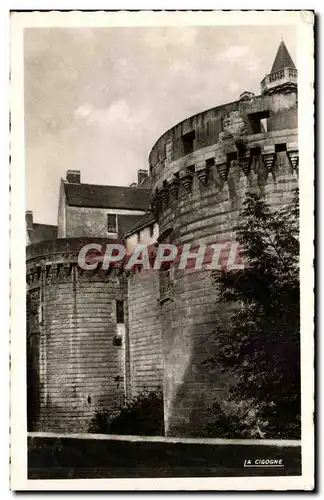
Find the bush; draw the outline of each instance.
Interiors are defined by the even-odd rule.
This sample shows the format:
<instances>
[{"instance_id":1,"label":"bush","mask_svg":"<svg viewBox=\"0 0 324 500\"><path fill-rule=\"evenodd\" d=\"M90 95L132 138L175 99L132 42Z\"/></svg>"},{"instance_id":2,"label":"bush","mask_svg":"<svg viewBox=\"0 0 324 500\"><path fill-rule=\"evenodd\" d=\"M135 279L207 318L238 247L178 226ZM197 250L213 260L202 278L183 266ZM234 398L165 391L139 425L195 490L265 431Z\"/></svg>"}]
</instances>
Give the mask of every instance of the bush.
<instances>
[{"instance_id":1,"label":"bush","mask_svg":"<svg viewBox=\"0 0 324 500\"><path fill-rule=\"evenodd\" d=\"M164 436L163 394L161 390L144 391L135 397L127 399L123 405L117 406L116 405L106 410L97 410L89 426L89 432L96 433L110 434L131 435Z\"/></svg>"},{"instance_id":2,"label":"bush","mask_svg":"<svg viewBox=\"0 0 324 500\"><path fill-rule=\"evenodd\" d=\"M252 402L248 403L242 401L238 403L231 401L223 401L221 405L217 399L209 409L209 421L207 425L207 433L210 438L244 439L249 439L253 438L257 439L264 438L267 425L267 423L261 419L258 411L252 406Z\"/></svg>"}]
</instances>

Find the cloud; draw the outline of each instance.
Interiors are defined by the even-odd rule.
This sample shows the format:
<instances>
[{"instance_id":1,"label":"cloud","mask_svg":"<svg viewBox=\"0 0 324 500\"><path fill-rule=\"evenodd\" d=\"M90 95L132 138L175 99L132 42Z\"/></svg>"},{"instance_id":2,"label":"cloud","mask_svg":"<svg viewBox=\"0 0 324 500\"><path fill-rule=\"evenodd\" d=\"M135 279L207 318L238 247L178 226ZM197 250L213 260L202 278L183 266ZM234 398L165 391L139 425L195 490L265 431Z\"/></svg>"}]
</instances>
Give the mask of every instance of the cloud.
<instances>
[{"instance_id":1,"label":"cloud","mask_svg":"<svg viewBox=\"0 0 324 500\"><path fill-rule=\"evenodd\" d=\"M250 54L251 54L251 51L249 47L240 45L236 45L230 47L226 50L218 54L216 58L217 60L222 61L233 61L233 62L245 57Z\"/></svg>"},{"instance_id":2,"label":"cloud","mask_svg":"<svg viewBox=\"0 0 324 500\"><path fill-rule=\"evenodd\" d=\"M225 64L229 65L234 64L241 68L243 67L246 71L251 72L257 72L260 67L260 60L256 56L253 50L249 47L245 45L233 45L224 51L218 54L215 59L217 63Z\"/></svg>"},{"instance_id":3,"label":"cloud","mask_svg":"<svg viewBox=\"0 0 324 500\"><path fill-rule=\"evenodd\" d=\"M115 131L121 128L124 130L131 128L143 122L147 116L147 112L145 108L141 107L138 108L130 105L128 103L125 99L118 99L110 104L107 108L99 108L87 103L80 105L74 112L74 117L85 124L90 126L97 125L100 127L106 128L107 130L111 127Z\"/></svg>"},{"instance_id":4,"label":"cloud","mask_svg":"<svg viewBox=\"0 0 324 500\"><path fill-rule=\"evenodd\" d=\"M93 108L92 106L88 104L86 104L79 106L74 112L74 116L81 119L89 117L93 110Z\"/></svg>"},{"instance_id":5,"label":"cloud","mask_svg":"<svg viewBox=\"0 0 324 500\"><path fill-rule=\"evenodd\" d=\"M84 182L118 185L127 185L136 179L136 169L141 168L147 168L147 161L148 153L144 138L148 140L145 128L150 121L148 117L148 108L144 107L139 103L132 105L124 98L113 100L107 107L96 106L89 102L82 103L74 111L73 116L78 136L82 136L82 141L77 143L76 161L77 165L92 165L96 167L90 171L82 167Z\"/></svg>"}]
</instances>

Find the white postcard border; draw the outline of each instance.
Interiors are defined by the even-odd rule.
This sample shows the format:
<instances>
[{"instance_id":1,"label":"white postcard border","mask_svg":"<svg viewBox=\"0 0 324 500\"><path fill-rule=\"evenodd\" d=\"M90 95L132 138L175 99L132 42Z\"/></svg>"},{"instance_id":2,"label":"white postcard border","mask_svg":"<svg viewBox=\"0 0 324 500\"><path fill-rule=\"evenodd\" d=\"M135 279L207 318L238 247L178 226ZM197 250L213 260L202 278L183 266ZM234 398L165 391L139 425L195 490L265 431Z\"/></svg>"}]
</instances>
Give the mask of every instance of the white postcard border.
<instances>
[{"instance_id":1,"label":"white postcard border","mask_svg":"<svg viewBox=\"0 0 324 500\"><path fill-rule=\"evenodd\" d=\"M16 490L156 490L267 490L312 489L314 482L314 433L313 420L314 398L313 342L314 336L314 274L313 265L314 249L313 245L314 233L313 217L314 203L314 88L314 61L313 14L309 11L297 11L165 12L145 12L136 13L124 12L111 13L95 12L42 12L13 13L11 19L11 152L12 156L11 173L11 315L10 323L11 335L11 489ZM25 27L128 26L140 26L178 25L187 26L224 25L228 24L240 26L249 25L294 24L297 31L297 66L299 70L298 104L299 122L299 162L304 168L299 170L301 218L300 222L301 250L301 361L302 383L302 475L297 477L272 477L187 478L55 480L27 480L27 440L25 375L26 371L25 346L25 219L24 135L23 58L23 31Z\"/></svg>"}]
</instances>

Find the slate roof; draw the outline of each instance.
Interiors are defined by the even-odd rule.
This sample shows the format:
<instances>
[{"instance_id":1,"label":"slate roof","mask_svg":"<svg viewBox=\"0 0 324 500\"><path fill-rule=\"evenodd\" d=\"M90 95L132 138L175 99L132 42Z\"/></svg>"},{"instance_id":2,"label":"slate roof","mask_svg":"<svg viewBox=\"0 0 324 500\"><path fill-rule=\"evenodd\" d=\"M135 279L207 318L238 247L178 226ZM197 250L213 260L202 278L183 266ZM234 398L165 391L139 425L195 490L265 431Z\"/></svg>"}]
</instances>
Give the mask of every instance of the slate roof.
<instances>
[{"instance_id":1,"label":"slate roof","mask_svg":"<svg viewBox=\"0 0 324 500\"><path fill-rule=\"evenodd\" d=\"M58 229L57 226L53 225L43 224L34 223L33 226L33 230L28 230L28 234L30 242L30 244L37 243L43 241L53 240L57 239L57 233Z\"/></svg>"},{"instance_id":2,"label":"slate roof","mask_svg":"<svg viewBox=\"0 0 324 500\"><path fill-rule=\"evenodd\" d=\"M131 187L109 186L96 185L90 184L64 183L67 202L69 206L100 208L111 208L137 210L148 210L150 206L151 190L142 188Z\"/></svg>"},{"instance_id":3,"label":"slate roof","mask_svg":"<svg viewBox=\"0 0 324 500\"><path fill-rule=\"evenodd\" d=\"M294 62L293 61L284 42L282 41L281 41L271 70L271 73L275 72L288 67L291 68L295 68Z\"/></svg>"},{"instance_id":4,"label":"slate roof","mask_svg":"<svg viewBox=\"0 0 324 500\"><path fill-rule=\"evenodd\" d=\"M154 214L150 212L140 217L136 223L123 235L123 239L131 235L136 233L136 232L149 226L155 222L156 222L156 220Z\"/></svg>"},{"instance_id":5,"label":"slate roof","mask_svg":"<svg viewBox=\"0 0 324 500\"><path fill-rule=\"evenodd\" d=\"M136 215L138 216L130 215L118 215L118 238L123 239L127 233L127 235L133 234L138 231L136 230L138 229L133 230L133 228L137 228L137 226L141 225L141 223L142 219L146 217L146 213L145 215Z\"/></svg>"}]
</instances>

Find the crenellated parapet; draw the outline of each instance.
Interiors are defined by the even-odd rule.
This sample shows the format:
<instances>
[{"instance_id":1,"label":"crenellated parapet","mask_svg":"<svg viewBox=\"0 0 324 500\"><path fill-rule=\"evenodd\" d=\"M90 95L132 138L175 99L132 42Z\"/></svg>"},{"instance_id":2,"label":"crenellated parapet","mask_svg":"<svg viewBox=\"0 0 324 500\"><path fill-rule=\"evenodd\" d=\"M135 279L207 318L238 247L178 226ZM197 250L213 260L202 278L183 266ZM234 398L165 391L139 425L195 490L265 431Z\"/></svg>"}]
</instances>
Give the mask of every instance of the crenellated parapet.
<instances>
[{"instance_id":1,"label":"crenellated parapet","mask_svg":"<svg viewBox=\"0 0 324 500\"><path fill-rule=\"evenodd\" d=\"M80 281L106 281L120 277L124 271L122 262L117 262L105 269L103 266L103 256L107 244L116 243L116 241L102 238L70 238L43 242L31 245L27 247L26 280L28 291L41 286L63 283L70 283L74 280ZM78 259L80 251L88 244L99 244L102 248L102 252L89 250L88 257L88 262L97 262L96 269L85 269L80 266Z\"/></svg>"},{"instance_id":2,"label":"crenellated parapet","mask_svg":"<svg viewBox=\"0 0 324 500\"><path fill-rule=\"evenodd\" d=\"M296 92L297 88L298 72L296 68L292 68L286 67L274 72L269 74L262 80L261 85L261 92L265 95L269 95L280 92L285 93Z\"/></svg>"},{"instance_id":3,"label":"crenellated parapet","mask_svg":"<svg viewBox=\"0 0 324 500\"><path fill-rule=\"evenodd\" d=\"M263 81L263 89L267 86L268 91L257 96L250 92L245 92L240 96L239 100L210 109L189 117L168 130L157 140L150 153L149 159L152 184L152 209L157 217L167 210L173 211L178 203L199 192L202 198L211 189L224 192L228 191L228 196L232 196L243 186L259 183L261 188L267 183L288 175L295 176L298 171L298 150L297 93L295 84L291 86L284 85L284 92L274 91L282 88L285 81L291 79L296 80L297 71L292 68L274 71Z\"/></svg>"},{"instance_id":4,"label":"crenellated parapet","mask_svg":"<svg viewBox=\"0 0 324 500\"><path fill-rule=\"evenodd\" d=\"M207 153L203 150L193 158L180 161L173 163L173 171L164 177L162 172L161 179L156 182L152 197L152 209L157 216L167 209L174 206L178 201L183 201L196 190L200 190L217 188L222 190L228 183L231 172L235 165L238 165L243 175L239 177L238 182L245 182L244 178L251 181L252 169L256 176L262 177L263 181L268 179L270 173L274 179L289 173L293 176L298 175L298 160L299 156L298 145L294 134L290 134L294 142L283 142L282 135L276 138L276 142L271 144L271 137L257 138L253 136L245 138L245 148L231 145L228 149L220 148L216 144L213 151Z\"/></svg>"},{"instance_id":5,"label":"crenellated parapet","mask_svg":"<svg viewBox=\"0 0 324 500\"><path fill-rule=\"evenodd\" d=\"M82 237L77 238L63 238L52 240L44 241L27 246L26 251L26 258L27 266L32 266L37 263L45 263L49 262L64 263L77 262L78 257L80 250L89 244L97 244L101 245L105 244L116 243L116 240L106 238Z\"/></svg>"},{"instance_id":6,"label":"crenellated parapet","mask_svg":"<svg viewBox=\"0 0 324 500\"><path fill-rule=\"evenodd\" d=\"M98 262L96 269L89 270L81 268L78 262L71 262L67 263L63 262L53 262L49 263L35 264L31 266L27 266L26 277L27 289L30 291L41 286L47 286L57 284L72 283L73 281L82 282L101 282L118 279L125 273L123 265L117 265L111 266L107 269L104 269L102 262Z\"/></svg>"}]
</instances>

